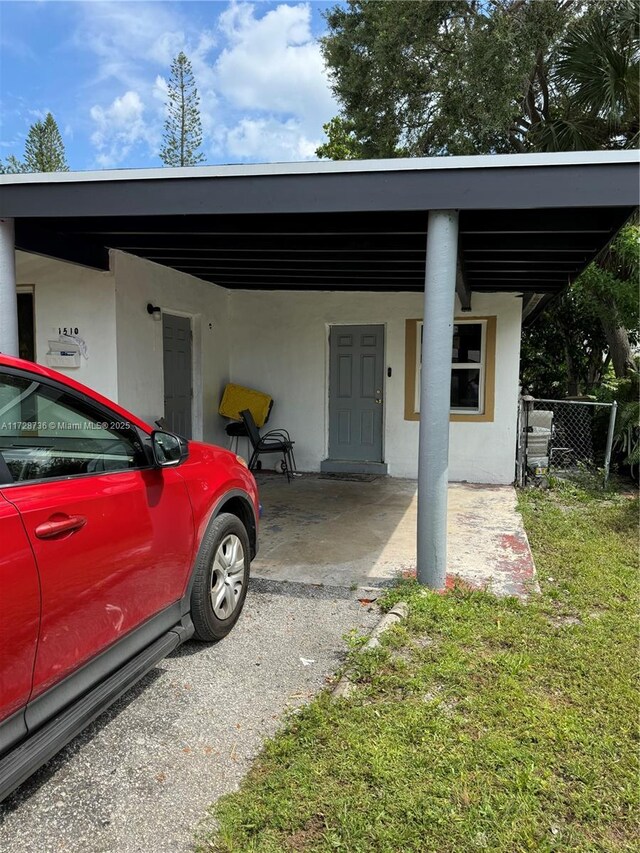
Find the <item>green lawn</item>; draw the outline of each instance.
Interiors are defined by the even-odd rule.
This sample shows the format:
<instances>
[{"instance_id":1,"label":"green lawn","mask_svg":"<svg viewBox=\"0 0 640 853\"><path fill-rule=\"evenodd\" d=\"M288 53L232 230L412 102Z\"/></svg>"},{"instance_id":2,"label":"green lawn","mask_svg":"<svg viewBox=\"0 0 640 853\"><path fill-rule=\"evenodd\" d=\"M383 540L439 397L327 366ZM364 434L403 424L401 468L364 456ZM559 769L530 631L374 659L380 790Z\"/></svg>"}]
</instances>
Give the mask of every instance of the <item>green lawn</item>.
<instances>
[{"instance_id":1,"label":"green lawn","mask_svg":"<svg viewBox=\"0 0 640 853\"><path fill-rule=\"evenodd\" d=\"M199 850L216 852L335 851L389 853L467 851L635 851L638 814L638 501L616 494L594 495L566 485L549 492L527 492L520 500L543 591L527 605L461 589L443 596L424 592L414 584L404 584L387 596L386 607L402 598L410 603L409 621L386 636L382 649L362 654L353 638L351 657L360 686L353 699L336 701L325 693L293 717L264 750L239 792L222 799L213 810L219 832L199 841Z\"/></svg>"}]
</instances>

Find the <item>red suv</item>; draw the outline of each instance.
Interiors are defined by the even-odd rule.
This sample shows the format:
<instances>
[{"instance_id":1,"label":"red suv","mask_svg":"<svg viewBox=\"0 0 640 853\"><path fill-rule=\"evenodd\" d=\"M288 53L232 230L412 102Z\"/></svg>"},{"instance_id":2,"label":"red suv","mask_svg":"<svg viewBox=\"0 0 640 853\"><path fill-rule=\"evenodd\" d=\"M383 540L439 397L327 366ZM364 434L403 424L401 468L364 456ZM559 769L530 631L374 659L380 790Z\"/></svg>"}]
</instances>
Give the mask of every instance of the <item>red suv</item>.
<instances>
[{"instance_id":1,"label":"red suv","mask_svg":"<svg viewBox=\"0 0 640 853\"><path fill-rule=\"evenodd\" d=\"M251 560L256 554L259 507L255 480L243 461L230 452L155 429L88 388L56 372L23 360L0 355L0 582L2 609L0 624L0 801L168 653L190 637L209 642L224 638L238 618L246 595Z\"/></svg>"}]
</instances>

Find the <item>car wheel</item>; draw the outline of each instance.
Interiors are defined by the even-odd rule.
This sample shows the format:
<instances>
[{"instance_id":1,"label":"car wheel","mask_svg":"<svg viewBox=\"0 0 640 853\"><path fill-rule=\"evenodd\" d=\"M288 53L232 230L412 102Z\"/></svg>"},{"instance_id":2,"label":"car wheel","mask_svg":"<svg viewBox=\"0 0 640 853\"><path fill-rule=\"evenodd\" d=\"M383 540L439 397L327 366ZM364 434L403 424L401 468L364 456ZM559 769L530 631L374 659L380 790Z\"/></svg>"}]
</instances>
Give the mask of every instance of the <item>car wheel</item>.
<instances>
[{"instance_id":1,"label":"car wheel","mask_svg":"<svg viewBox=\"0 0 640 853\"><path fill-rule=\"evenodd\" d=\"M246 597L250 567L250 545L246 528L236 516L228 513L222 513L213 522L207 531L195 571L194 585L191 596L191 614L195 629L196 638L205 642L213 642L221 639L227 635L239 617Z\"/></svg>"}]
</instances>

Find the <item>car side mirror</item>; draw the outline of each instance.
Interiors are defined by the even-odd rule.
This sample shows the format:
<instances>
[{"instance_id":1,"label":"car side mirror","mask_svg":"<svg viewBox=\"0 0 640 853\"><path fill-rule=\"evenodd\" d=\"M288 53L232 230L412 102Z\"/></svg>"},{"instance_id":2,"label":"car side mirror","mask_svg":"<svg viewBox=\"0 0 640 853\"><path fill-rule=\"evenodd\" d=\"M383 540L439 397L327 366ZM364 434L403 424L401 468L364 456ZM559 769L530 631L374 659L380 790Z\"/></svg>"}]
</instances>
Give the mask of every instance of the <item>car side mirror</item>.
<instances>
[{"instance_id":1,"label":"car side mirror","mask_svg":"<svg viewBox=\"0 0 640 853\"><path fill-rule=\"evenodd\" d=\"M154 462L157 467L166 467L177 466L188 457L188 445L187 441L172 433L167 432L163 430L155 430L151 436Z\"/></svg>"}]
</instances>

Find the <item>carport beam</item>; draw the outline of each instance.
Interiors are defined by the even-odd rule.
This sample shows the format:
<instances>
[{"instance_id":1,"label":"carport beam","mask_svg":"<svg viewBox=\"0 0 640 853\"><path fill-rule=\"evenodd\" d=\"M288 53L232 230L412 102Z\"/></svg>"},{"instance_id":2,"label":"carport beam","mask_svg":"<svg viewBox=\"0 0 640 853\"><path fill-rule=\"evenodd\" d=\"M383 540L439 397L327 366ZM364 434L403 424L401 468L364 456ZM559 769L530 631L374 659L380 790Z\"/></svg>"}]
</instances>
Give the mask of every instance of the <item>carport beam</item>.
<instances>
[{"instance_id":1,"label":"carport beam","mask_svg":"<svg viewBox=\"0 0 640 853\"><path fill-rule=\"evenodd\" d=\"M16 278L15 253L14 220L10 218L0 218L0 352L9 355L17 356L19 352L18 339L18 324Z\"/></svg>"},{"instance_id":2,"label":"carport beam","mask_svg":"<svg viewBox=\"0 0 640 853\"><path fill-rule=\"evenodd\" d=\"M418 481L417 556L417 577L420 582L433 589L444 589L446 573L447 504L451 362L456 285L458 232L458 213L454 210L434 210L429 212L426 259L424 297L420 413Z\"/></svg>"}]
</instances>

